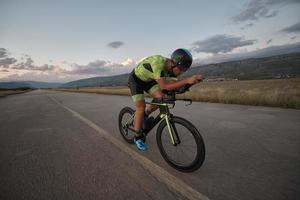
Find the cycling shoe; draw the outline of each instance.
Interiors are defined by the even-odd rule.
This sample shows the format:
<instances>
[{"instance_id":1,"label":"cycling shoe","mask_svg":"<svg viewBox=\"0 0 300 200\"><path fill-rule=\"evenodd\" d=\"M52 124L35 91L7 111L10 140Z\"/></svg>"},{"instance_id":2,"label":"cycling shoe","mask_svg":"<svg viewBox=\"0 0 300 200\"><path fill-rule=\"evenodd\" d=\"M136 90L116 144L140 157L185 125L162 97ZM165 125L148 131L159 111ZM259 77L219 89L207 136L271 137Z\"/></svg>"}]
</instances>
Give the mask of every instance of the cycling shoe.
<instances>
[{"instance_id":1,"label":"cycling shoe","mask_svg":"<svg viewBox=\"0 0 300 200\"><path fill-rule=\"evenodd\" d=\"M134 138L134 142L139 150L144 151L146 151L147 150L147 146L142 139L138 139Z\"/></svg>"}]
</instances>

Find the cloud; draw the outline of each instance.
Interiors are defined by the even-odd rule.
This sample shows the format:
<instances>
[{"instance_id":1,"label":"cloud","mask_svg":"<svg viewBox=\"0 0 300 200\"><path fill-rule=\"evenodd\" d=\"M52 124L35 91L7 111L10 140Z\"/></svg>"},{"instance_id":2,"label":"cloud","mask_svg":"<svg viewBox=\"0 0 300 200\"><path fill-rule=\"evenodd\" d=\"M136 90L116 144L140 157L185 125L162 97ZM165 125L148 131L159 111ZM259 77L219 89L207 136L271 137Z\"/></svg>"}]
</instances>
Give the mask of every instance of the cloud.
<instances>
[{"instance_id":1,"label":"cloud","mask_svg":"<svg viewBox=\"0 0 300 200\"><path fill-rule=\"evenodd\" d=\"M133 59L129 58L128 59L122 62L121 64L125 66L129 66L133 67L137 64L136 63Z\"/></svg>"},{"instance_id":2,"label":"cloud","mask_svg":"<svg viewBox=\"0 0 300 200\"><path fill-rule=\"evenodd\" d=\"M272 39L269 39L266 43L267 45L271 43L272 41Z\"/></svg>"},{"instance_id":3,"label":"cloud","mask_svg":"<svg viewBox=\"0 0 300 200\"><path fill-rule=\"evenodd\" d=\"M261 18L269 18L274 17L278 14L278 10L272 10L277 6L281 5L285 5L295 3L300 3L300 1L298 0L251 0L247 5L245 9L240 12L240 13L233 17L232 16L232 21L236 23L248 21L256 21L260 19Z\"/></svg>"},{"instance_id":4,"label":"cloud","mask_svg":"<svg viewBox=\"0 0 300 200\"><path fill-rule=\"evenodd\" d=\"M240 28L243 30L245 30L243 29L251 27L255 24L252 23L248 23L250 24L247 24L243 27Z\"/></svg>"},{"instance_id":5,"label":"cloud","mask_svg":"<svg viewBox=\"0 0 300 200\"><path fill-rule=\"evenodd\" d=\"M16 63L15 65L8 67L11 69L24 70L39 71L43 72L47 71L51 71L53 70L55 66L53 65L43 64L45 65L40 66L34 65L34 61L29 57L28 57L25 62Z\"/></svg>"},{"instance_id":6,"label":"cloud","mask_svg":"<svg viewBox=\"0 0 300 200\"><path fill-rule=\"evenodd\" d=\"M109 61L99 60L92 61L85 65L81 65L74 63L69 65L69 71L59 66L54 66L49 68L49 65L43 65L38 68L34 68L34 65L30 67L24 67L25 63L22 65L10 67L8 70L9 74L5 75L1 80L7 80L11 81L16 80L34 80L55 82L59 81L60 82L66 82L81 79L93 77L98 76L109 76L121 74L128 73L132 70L135 65L134 59L128 59L125 61L121 63L123 64L118 63L114 63ZM28 60L27 64L32 64L32 62Z\"/></svg>"},{"instance_id":7,"label":"cloud","mask_svg":"<svg viewBox=\"0 0 300 200\"><path fill-rule=\"evenodd\" d=\"M280 31L280 32L291 33L300 33L300 22L295 24L285 28Z\"/></svg>"},{"instance_id":8,"label":"cloud","mask_svg":"<svg viewBox=\"0 0 300 200\"><path fill-rule=\"evenodd\" d=\"M17 62L18 61L14 58L2 58L4 59L0 59L0 68L9 68L9 66Z\"/></svg>"},{"instance_id":9,"label":"cloud","mask_svg":"<svg viewBox=\"0 0 300 200\"><path fill-rule=\"evenodd\" d=\"M112 42L107 45L108 47L116 49L119 48L125 44L121 41L115 41L113 42Z\"/></svg>"},{"instance_id":10,"label":"cloud","mask_svg":"<svg viewBox=\"0 0 300 200\"><path fill-rule=\"evenodd\" d=\"M51 65L45 64L41 66L34 65L34 61L29 56L29 55L24 54L26 57L25 63L23 60L25 59L23 57L21 58L22 62L18 62L18 60L17 59L12 57L8 57L9 53L8 52L5 48L0 48L0 69L8 69L25 70L36 71L40 71L44 72L45 71L49 71L53 70L55 66L53 65Z\"/></svg>"},{"instance_id":11,"label":"cloud","mask_svg":"<svg viewBox=\"0 0 300 200\"><path fill-rule=\"evenodd\" d=\"M294 36L289 39L293 40L297 38L297 37L298 36Z\"/></svg>"},{"instance_id":12,"label":"cloud","mask_svg":"<svg viewBox=\"0 0 300 200\"><path fill-rule=\"evenodd\" d=\"M17 62L17 60L15 58L9 57L8 56L9 53L8 52L5 48L0 48L0 68L9 68L9 66Z\"/></svg>"},{"instance_id":13,"label":"cloud","mask_svg":"<svg viewBox=\"0 0 300 200\"><path fill-rule=\"evenodd\" d=\"M0 72L9 72L9 71L5 69L1 69L3 70L0 70Z\"/></svg>"},{"instance_id":14,"label":"cloud","mask_svg":"<svg viewBox=\"0 0 300 200\"><path fill-rule=\"evenodd\" d=\"M276 11L273 11L273 12L269 14L265 13L264 15L263 12L261 16L265 18L268 18L275 17L278 13L277 9Z\"/></svg>"},{"instance_id":15,"label":"cloud","mask_svg":"<svg viewBox=\"0 0 300 200\"><path fill-rule=\"evenodd\" d=\"M67 72L67 73L72 74L98 74L104 72L106 72L108 69L107 65L106 67L107 62L102 60L98 60L91 62L86 65L79 65L75 63L72 64L72 70Z\"/></svg>"},{"instance_id":16,"label":"cloud","mask_svg":"<svg viewBox=\"0 0 300 200\"><path fill-rule=\"evenodd\" d=\"M85 65L76 64L76 63L71 64L71 63L66 61L62 61L60 65L45 64L41 65L36 65L34 61L30 56L26 54L22 54L22 56L19 60L7 56L11 54L4 48L0 48L0 64L1 80L32 80L53 81L57 80L64 81L69 81L78 79L91 77L98 76L107 76L120 74L125 73L129 73L137 63L134 60L129 58L123 62L119 63L98 59L89 63ZM68 69L64 68L63 66L67 67Z\"/></svg>"},{"instance_id":17,"label":"cloud","mask_svg":"<svg viewBox=\"0 0 300 200\"><path fill-rule=\"evenodd\" d=\"M205 53L210 53L214 54L221 53L227 53L238 47L240 47L254 44L257 40L246 40L241 37L239 37L228 35L216 35L201 41L197 41L192 44L193 46L191 50L198 53L202 52Z\"/></svg>"},{"instance_id":18,"label":"cloud","mask_svg":"<svg viewBox=\"0 0 300 200\"><path fill-rule=\"evenodd\" d=\"M4 58L7 57L7 50L4 48L0 48L0 58Z\"/></svg>"},{"instance_id":19,"label":"cloud","mask_svg":"<svg viewBox=\"0 0 300 200\"><path fill-rule=\"evenodd\" d=\"M22 54L22 58L18 60L17 59L8 57L9 53L5 48L0 48L0 68L1 72L8 72L12 73L17 74L19 78L31 75L37 78L42 75L46 76L47 75L54 77L54 76L61 77L67 77L94 76L101 75L105 76L123 73L128 73L136 64L134 60L129 58L125 61L121 63L117 63L108 61L100 60L100 59L90 62L86 65L82 65L74 63L72 64L64 60L61 65L54 65L50 64L36 65L33 60L30 56L26 54ZM63 66L68 66L68 70L62 67Z\"/></svg>"},{"instance_id":20,"label":"cloud","mask_svg":"<svg viewBox=\"0 0 300 200\"><path fill-rule=\"evenodd\" d=\"M21 54L25 57L30 57L30 55L26 54Z\"/></svg>"},{"instance_id":21,"label":"cloud","mask_svg":"<svg viewBox=\"0 0 300 200\"><path fill-rule=\"evenodd\" d=\"M240 60L252 58L256 58L272 56L284 54L295 53L299 53L300 51L300 42L296 42L298 43L284 45L272 46L265 48L249 52L248 51L237 53L231 54L233 53L227 54L219 54L213 55L207 58L201 59L197 59L193 62L194 64L192 65L197 66L212 63L218 63L230 61Z\"/></svg>"},{"instance_id":22,"label":"cloud","mask_svg":"<svg viewBox=\"0 0 300 200\"><path fill-rule=\"evenodd\" d=\"M18 64L13 68L17 69L33 69L36 67L33 65L34 61L29 57L27 57L25 62L22 62Z\"/></svg>"},{"instance_id":23,"label":"cloud","mask_svg":"<svg viewBox=\"0 0 300 200\"><path fill-rule=\"evenodd\" d=\"M72 70L64 72L68 74L85 75L111 75L115 74L126 73L130 71L133 67L135 63L132 59L128 59L122 63L116 63L108 61L100 60L96 60L87 64L88 65L79 65L75 63L71 64Z\"/></svg>"}]
</instances>

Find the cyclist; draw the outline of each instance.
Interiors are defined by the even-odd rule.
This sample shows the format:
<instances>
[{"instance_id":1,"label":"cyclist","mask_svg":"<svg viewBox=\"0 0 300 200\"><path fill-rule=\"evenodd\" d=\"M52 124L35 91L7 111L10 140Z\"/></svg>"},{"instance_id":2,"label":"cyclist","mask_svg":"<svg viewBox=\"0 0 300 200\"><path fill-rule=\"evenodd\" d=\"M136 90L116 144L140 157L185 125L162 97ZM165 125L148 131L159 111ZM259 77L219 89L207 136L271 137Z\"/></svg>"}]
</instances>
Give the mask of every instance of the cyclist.
<instances>
[{"instance_id":1,"label":"cyclist","mask_svg":"<svg viewBox=\"0 0 300 200\"><path fill-rule=\"evenodd\" d=\"M131 92L132 98L135 103L136 110L134 118L134 127L136 134L134 138L134 142L139 150L146 151L147 147L144 141L145 136L142 127L144 118L148 118L149 114L156 110L158 106L150 105L145 109L144 91L151 95L153 97L157 99L162 99L162 90L174 90L182 87L187 84L194 84L203 80L203 77L200 75L194 75L189 77L182 80L168 80L168 77L176 77L184 72L189 69L192 63L192 55L188 50L184 49L176 49L172 54L170 59L164 57L160 55L156 55L148 57L140 61L131 73L128 80L128 84Z\"/></svg>"}]
</instances>

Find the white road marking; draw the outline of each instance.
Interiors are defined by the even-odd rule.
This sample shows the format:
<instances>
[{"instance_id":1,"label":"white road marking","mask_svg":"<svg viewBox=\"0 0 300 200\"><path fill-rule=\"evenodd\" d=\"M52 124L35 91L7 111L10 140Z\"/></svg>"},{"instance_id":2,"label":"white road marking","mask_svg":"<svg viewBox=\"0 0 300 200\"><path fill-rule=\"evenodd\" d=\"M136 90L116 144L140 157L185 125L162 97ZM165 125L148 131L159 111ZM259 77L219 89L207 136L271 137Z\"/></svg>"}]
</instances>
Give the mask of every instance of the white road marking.
<instances>
[{"instance_id":1,"label":"white road marking","mask_svg":"<svg viewBox=\"0 0 300 200\"><path fill-rule=\"evenodd\" d=\"M64 105L58 101L54 98L49 96L53 101L73 114L73 115L92 128L102 137L122 151L127 154L133 159L143 166L143 168L147 170L160 181L172 190L178 193L184 197L191 200L209 200L209 198L194 189L185 183L162 168L147 158L143 156L131 149L123 143L116 139L103 129L98 126L94 123L81 115L75 111Z\"/></svg>"}]
</instances>

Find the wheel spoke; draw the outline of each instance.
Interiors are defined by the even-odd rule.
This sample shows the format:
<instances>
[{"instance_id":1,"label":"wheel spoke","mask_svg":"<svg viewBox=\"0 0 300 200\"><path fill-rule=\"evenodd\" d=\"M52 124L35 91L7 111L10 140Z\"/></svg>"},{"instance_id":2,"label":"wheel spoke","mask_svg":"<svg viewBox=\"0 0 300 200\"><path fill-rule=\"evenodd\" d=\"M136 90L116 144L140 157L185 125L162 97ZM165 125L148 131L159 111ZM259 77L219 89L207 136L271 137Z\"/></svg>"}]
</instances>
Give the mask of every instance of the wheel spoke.
<instances>
[{"instance_id":1,"label":"wheel spoke","mask_svg":"<svg viewBox=\"0 0 300 200\"><path fill-rule=\"evenodd\" d=\"M125 107L120 111L119 118L119 128L120 132L123 137L128 143L132 143L133 138L134 136L134 132L129 129L128 127L131 126L132 123L134 118L134 112L131 108L127 107Z\"/></svg>"},{"instance_id":2,"label":"wheel spoke","mask_svg":"<svg viewBox=\"0 0 300 200\"><path fill-rule=\"evenodd\" d=\"M131 117L123 124L122 122L122 127L124 127L128 124L129 120L131 124L132 122L133 117L134 119L134 114L129 116Z\"/></svg>"}]
</instances>

